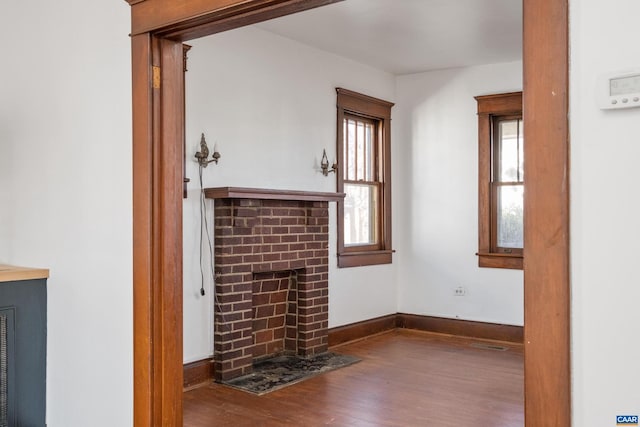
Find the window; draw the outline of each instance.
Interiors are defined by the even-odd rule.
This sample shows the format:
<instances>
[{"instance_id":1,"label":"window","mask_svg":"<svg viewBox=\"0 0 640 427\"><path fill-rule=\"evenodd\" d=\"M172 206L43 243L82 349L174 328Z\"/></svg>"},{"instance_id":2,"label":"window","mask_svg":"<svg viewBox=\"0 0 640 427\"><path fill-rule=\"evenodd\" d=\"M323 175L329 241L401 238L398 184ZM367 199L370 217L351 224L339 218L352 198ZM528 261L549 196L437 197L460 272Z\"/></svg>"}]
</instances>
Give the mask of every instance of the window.
<instances>
[{"instance_id":1,"label":"window","mask_svg":"<svg viewBox=\"0 0 640 427\"><path fill-rule=\"evenodd\" d=\"M524 175L522 100L522 92L475 97L478 107L479 157L479 247L478 254L480 267L523 269L524 228L523 215Z\"/></svg>"},{"instance_id":2,"label":"window","mask_svg":"<svg viewBox=\"0 0 640 427\"><path fill-rule=\"evenodd\" d=\"M345 200L338 202L338 267L348 267L392 263L391 238L391 181L390 158L390 118L392 103L343 89L337 87L337 150L339 162L339 168L337 172L337 191L346 194Z\"/></svg>"}]
</instances>

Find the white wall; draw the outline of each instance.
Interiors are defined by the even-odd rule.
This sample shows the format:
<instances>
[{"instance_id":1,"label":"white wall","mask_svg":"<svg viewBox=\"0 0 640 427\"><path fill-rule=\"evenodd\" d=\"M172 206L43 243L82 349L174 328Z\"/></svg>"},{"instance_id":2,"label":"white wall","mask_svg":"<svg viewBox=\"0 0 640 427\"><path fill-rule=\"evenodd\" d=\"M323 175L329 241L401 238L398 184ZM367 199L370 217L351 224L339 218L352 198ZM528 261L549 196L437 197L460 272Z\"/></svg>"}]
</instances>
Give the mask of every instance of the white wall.
<instances>
[{"instance_id":1,"label":"white wall","mask_svg":"<svg viewBox=\"0 0 640 427\"><path fill-rule=\"evenodd\" d=\"M394 159L394 209L395 221L394 238L397 245L398 297L399 312L514 325L523 325L523 273L518 270L479 268L477 257L477 186L478 166L476 101L473 96L522 90L522 62L507 63L443 70L397 77L397 118L394 122L397 133L394 143L400 146ZM466 297L454 296L454 289L459 286L466 287Z\"/></svg>"},{"instance_id":2,"label":"white wall","mask_svg":"<svg viewBox=\"0 0 640 427\"><path fill-rule=\"evenodd\" d=\"M0 23L3 57L0 75L0 262L51 268L48 284L47 409L47 422L49 427L126 426L132 424L132 312L131 99L129 20L129 7L125 2L62 0L56 1L3 2Z\"/></svg>"},{"instance_id":3,"label":"white wall","mask_svg":"<svg viewBox=\"0 0 640 427\"><path fill-rule=\"evenodd\" d=\"M335 176L324 177L319 171L320 158L325 147L330 160L334 160L336 149L336 87L343 87L393 101L396 81L392 75L255 28L248 27L194 41L189 56L187 79L187 143L189 196L184 205L184 360L189 361L205 358L212 353L211 309L211 281L206 286L208 295L200 297L198 178L197 165L192 159L199 146L200 134L204 132L211 148L216 144L222 156L218 165L211 165L203 171L204 187L236 186L335 192ZM330 204L330 327L346 324L396 312L396 287L394 277L394 265L344 269L337 269L335 251L336 204Z\"/></svg>"},{"instance_id":4,"label":"white wall","mask_svg":"<svg viewBox=\"0 0 640 427\"><path fill-rule=\"evenodd\" d=\"M571 68L570 72L571 166L572 332L573 394L574 426L584 427L614 425L614 415L640 414L640 369L638 365L640 322L638 274L638 243L640 236L638 184L640 180L638 161L640 157L640 109L617 111L602 111L596 103L597 77L600 73L640 67L640 30L637 25L637 18L640 14L640 3L633 0L610 2L584 0L571 2Z\"/></svg>"}]
</instances>

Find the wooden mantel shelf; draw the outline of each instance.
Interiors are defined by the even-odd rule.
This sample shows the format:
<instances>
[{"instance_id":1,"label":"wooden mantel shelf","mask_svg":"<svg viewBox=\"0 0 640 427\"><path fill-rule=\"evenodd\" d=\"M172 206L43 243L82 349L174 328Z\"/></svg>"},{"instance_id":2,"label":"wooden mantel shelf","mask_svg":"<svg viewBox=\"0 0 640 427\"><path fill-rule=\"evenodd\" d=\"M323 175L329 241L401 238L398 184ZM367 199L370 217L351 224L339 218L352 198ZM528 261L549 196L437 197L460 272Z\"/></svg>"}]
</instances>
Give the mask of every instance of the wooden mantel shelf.
<instances>
[{"instance_id":1,"label":"wooden mantel shelf","mask_svg":"<svg viewBox=\"0 0 640 427\"><path fill-rule=\"evenodd\" d=\"M208 188L204 189L205 197L212 199L249 199L272 200L316 201L337 202L345 197L344 193L315 192L303 191L267 189L232 187L217 187L215 188Z\"/></svg>"},{"instance_id":2,"label":"wooden mantel shelf","mask_svg":"<svg viewBox=\"0 0 640 427\"><path fill-rule=\"evenodd\" d=\"M25 280L40 279L49 277L49 270L47 269L34 268L20 267L0 264L0 282L20 281Z\"/></svg>"}]
</instances>

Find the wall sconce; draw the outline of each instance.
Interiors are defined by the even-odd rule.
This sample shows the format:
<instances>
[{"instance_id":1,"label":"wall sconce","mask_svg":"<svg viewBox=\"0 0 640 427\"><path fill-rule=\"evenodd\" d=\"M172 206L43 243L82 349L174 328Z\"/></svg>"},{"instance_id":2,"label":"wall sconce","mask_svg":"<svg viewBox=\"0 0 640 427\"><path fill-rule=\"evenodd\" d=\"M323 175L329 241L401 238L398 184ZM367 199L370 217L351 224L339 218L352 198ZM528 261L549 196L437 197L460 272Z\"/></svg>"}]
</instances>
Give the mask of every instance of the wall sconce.
<instances>
[{"instance_id":1,"label":"wall sconce","mask_svg":"<svg viewBox=\"0 0 640 427\"><path fill-rule=\"evenodd\" d=\"M221 156L214 144L214 151L210 160L207 160L209 153L209 149L206 142L205 137L203 132L202 134L200 144L201 150L195 153L195 157L198 163L202 167L206 167L209 163L213 162L217 164L219 159Z\"/></svg>"},{"instance_id":2,"label":"wall sconce","mask_svg":"<svg viewBox=\"0 0 640 427\"><path fill-rule=\"evenodd\" d=\"M324 176L328 176L329 173L332 172L336 173L338 169L338 164L334 162L332 166L331 165L331 170L329 170L329 162L326 154L326 150L324 148L323 150L323 155L320 164L321 169Z\"/></svg>"}]
</instances>

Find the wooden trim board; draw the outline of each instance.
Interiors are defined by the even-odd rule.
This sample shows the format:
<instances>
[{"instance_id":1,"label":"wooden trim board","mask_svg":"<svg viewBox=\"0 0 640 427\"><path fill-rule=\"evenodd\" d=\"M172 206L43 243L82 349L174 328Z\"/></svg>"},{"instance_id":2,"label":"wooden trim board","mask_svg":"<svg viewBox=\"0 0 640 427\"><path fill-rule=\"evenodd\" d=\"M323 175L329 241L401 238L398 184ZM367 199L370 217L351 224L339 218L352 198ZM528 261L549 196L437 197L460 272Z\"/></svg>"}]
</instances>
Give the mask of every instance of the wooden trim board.
<instances>
[{"instance_id":1,"label":"wooden trim board","mask_svg":"<svg viewBox=\"0 0 640 427\"><path fill-rule=\"evenodd\" d=\"M214 368L213 357L204 359L185 364L183 368L183 387L186 389L209 381L214 378Z\"/></svg>"},{"instance_id":2,"label":"wooden trim board","mask_svg":"<svg viewBox=\"0 0 640 427\"><path fill-rule=\"evenodd\" d=\"M395 313L390 315L384 316L368 320L329 329L328 334L328 342L330 347L370 336L382 332L394 329L396 326L397 316Z\"/></svg>"},{"instance_id":3,"label":"wooden trim board","mask_svg":"<svg viewBox=\"0 0 640 427\"><path fill-rule=\"evenodd\" d=\"M525 355L525 422L527 426L567 427L571 425L571 331L570 238L569 189L570 185L569 138L569 81L568 0L524 0L523 7L524 25L523 40L524 88L523 92L524 136L525 142L524 153L527 164L527 186L524 198L524 291Z\"/></svg>"},{"instance_id":4,"label":"wooden trim board","mask_svg":"<svg viewBox=\"0 0 640 427\"><path fill-rule=\"evenodd\" d=\"M493 340L519 344L523 344L523 327L435 317L398 313L328 329L329 348L395 329L400 328L445 334L462 337ZM214 378L214 369L213 358L208 358L185 364L183 388L189 388L210 381Z\"/></svg>"},{"instance_id":5,"label":"wooden trim board","mask_svg":"<svg viewBox=\"0 0 640 427\"><path fill-rule=\"evenodd\" d=\"M187 1L163 0L150 0L140 1L128 0L131 4L131 34L153 33L162 35L162 37L185 41L252 24L321 6L337 2L343 0L191 0Z\"/></svg>"},{"instance_id":6,"label":"wooden trim board","mask_svg":"<svg viewBox=\"0 0 640 427\"><path fill-rule=\"evenodd\" d=\"M404 328L471 338L494 340L522 344L524 335L522 326L517 326L437 317L402 313L394 314L338 327L329 330L329 346L335 346L397 328Z\"/></svg>"},{"instance_id":7,"label":"wooden trim board","mask_svg":"<svg viewBox=\"0 0 640 427\"><path fill-rule=\"evenodd\" d=\"M216 199L248 199L271 200L317 201L336 202L345 198L345 193L315 192L311 191L283 190L256 188L227 187L218 187L214 188L204 188L205 198Z\"/></svg>"},{"instance_id":8,"label":"wooden trim board","mask_svg":"<svg viewBox=\"0 0 640 427\"><path fill-rule=\"evenodd\" d=\"M397 315L397 327L402 328L420 330L464 337L494 340L522 344L523 342L523 326L518 326L454 319L399 313Z\"/></svg>"}]
</instances>

